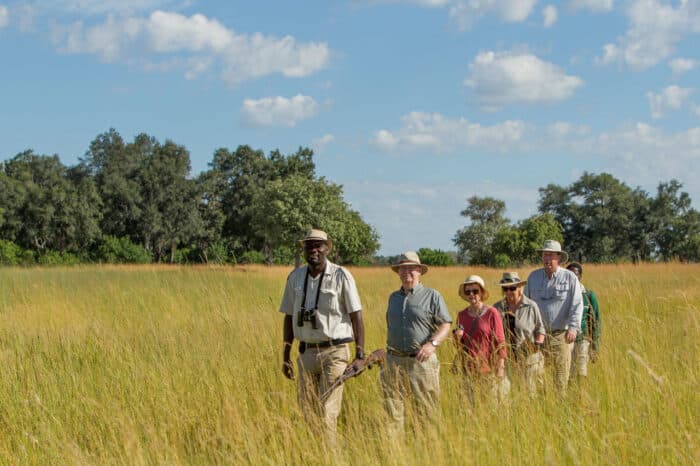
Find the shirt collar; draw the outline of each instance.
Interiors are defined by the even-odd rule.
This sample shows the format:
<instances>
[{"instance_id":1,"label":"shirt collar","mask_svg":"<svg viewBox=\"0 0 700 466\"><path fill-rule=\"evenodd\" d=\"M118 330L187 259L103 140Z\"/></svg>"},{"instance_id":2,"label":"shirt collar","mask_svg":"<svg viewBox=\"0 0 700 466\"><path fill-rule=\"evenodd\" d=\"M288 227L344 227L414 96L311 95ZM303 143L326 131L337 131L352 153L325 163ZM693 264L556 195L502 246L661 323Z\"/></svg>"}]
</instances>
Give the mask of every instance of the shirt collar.
<instances>
[{"instance_id":1,"label":"shirt collar","mask_svg":"<svg viewBox=\"0 0 700 466\"><path fill-rule=\"evenodd\" d=\"M412 295L423 288L423 286L421 282L420 282L410 290L408 292L402 288L401 286L400 291L405 295L411 294Z\"/></svg>"}]
</instances>

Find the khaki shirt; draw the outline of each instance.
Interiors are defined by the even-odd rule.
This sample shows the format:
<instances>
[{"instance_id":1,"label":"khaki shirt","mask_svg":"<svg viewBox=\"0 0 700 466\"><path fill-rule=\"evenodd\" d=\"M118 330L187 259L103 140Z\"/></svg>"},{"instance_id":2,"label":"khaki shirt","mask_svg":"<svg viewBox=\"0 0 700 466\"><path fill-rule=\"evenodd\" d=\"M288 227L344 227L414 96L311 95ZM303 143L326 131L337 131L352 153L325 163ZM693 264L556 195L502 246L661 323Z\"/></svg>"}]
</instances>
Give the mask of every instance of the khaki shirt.
<instances>
[{"instance_id":1,"label":"khaki shirt","mask_svg":"<svg viewBox=\"0 0 700 466\"><path fill-rule=\"evenodd\" d=\"M299 267L290 273L288 277L279 311L292 317L292 325L295 338L306 343L320 343L333 339L352 338L353 334L350 313L361 311L362 307L356 285L353 277L347 269L327 261L318 301L317 318L317 329L312 329L312 322L303 322L303 326L298 326L297 316L301 309L304 292L303 288L308 266ZM321 275L315 279L309 276L306 295L306 309L313 310Z\"/></svg>"},{"instance_id":2,"label":"khaki shirt","mask_svg":"<svg viewBox=\"0 0 700 466\"><path fill-rule=\"evenodd\" d=\"M515 329L514 333L515 341L508 341L512 348L519 350L525 350L521 347L525 342L534 343L536 335L545 335L545 330L542 315L536 302L523 295L522 300L518 308L515 312ZM505 297L504 299L496 303L494 306L499 312L503 318L504 332L509 340L512 338L510 334L511 330L505 317L505 313L508 307Z\"/></svg>"}]
</instances>

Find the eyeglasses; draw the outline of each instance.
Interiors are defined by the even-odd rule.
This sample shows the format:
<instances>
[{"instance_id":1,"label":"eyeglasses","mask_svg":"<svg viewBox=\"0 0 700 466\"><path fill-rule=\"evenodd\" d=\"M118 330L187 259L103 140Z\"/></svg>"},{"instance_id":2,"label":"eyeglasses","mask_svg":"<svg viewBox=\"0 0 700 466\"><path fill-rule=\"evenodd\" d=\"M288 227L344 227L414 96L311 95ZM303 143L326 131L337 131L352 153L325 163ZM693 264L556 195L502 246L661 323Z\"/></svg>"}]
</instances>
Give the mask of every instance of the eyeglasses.
<instances>
[{"instance_id":1,"label":"eyeglasses","mask_svg":"<svg viewBox=\"0 0 700 466\"><path fill-rule=\"evenodd\" d=\"M518 286L511 286L509 287L503 287L501 288L505 291L514 291L518 289Z\"/></svg>"},{"instance_id":2,"label":"eyeglasses","mask_svg":"<svg viewBox=\"0 0 700 466\"><path fill-rule=\"evenodd\" d=\"M473 295L471 294L477 295L480 293L480 289L464 289L464 293L467 295Z\"/></svg>"}]
</instances>

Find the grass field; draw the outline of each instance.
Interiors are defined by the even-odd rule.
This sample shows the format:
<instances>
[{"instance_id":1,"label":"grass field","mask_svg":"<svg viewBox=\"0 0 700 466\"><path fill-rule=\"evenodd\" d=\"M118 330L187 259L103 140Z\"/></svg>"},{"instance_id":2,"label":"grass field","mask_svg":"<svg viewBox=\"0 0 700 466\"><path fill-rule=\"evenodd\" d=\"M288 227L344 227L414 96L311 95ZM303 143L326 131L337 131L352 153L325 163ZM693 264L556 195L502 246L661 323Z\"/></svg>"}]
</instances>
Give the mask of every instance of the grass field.
<instances>
[{"instance_id":1,"label":"grass field","mask_svg":"<svg viewBox=\"0 0 700 466\"><path fill-rule=\"evenodd\" d=\"M341 448L331 452L298 412L294 383L284 379L280 372L282 315L276 312L289 268L241 267L230 268L141 266L34 269L0 268L0 464L453 464L700 464L700 308L700 266L692 264L586 266L583 282L598 294L604 321L602 351L584 387L574 387L565 401L544 393L531 402L514 381L511 407L500 410L484 402L473 412L465 404L457 377L448 371L455 349L446 344L438 348L442 367L441 421L437 425L415 418L403 444L386 442L377 369L347 382L340 424ZM390 269L353 269L364 306L368 350L382 347L385 337L384 315L388 294L400 284ZM443 292L453 317L465 306L457 294L457 286L469 273L479 273L492 285L500 276L498 269L432 268L423 282ZM630 355L630 349L642 358L642 363ZM664 378L658 383L648 370ZM498 299L495 285L490 302Z\"/></svg>"}]
</instances>

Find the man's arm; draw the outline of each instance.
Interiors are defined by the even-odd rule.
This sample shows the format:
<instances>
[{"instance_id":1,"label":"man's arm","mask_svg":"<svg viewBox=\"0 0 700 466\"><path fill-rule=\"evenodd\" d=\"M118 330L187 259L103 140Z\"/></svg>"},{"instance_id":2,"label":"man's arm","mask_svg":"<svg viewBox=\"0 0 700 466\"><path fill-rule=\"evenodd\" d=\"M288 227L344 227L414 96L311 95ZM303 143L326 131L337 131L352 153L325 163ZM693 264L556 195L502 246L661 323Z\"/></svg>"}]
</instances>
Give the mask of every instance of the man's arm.
<instances>
[{"instance_id":1,"label":"man's arm","mask_svg":"<svg viewBox=\"0 0 700 466\"><path fill-rule=\"evenodd\" d=\"M448 336L452 322L443 322L438 326L436 331L431 336L428 341L424 344L416 355L416 359L420 362L425 362L435 353L436 347L433 343L439 344Z\"/></svg>"},{"instance_id":2,"label":"man's arm","mask_svg":"<svg viewBox=\"0 0 700 466\"><path fill-rule=\"evenodd\" d=\"M364 351L364 343L365 337L364 324L362 316L362 311L351 312L350 316L353 332L355 343L355 359L363 360L365 356Z\"/></svg>"},{"instance_id":3,"label":"man's arm","mask_svg":"<svg viewBox=\"0 0 700 466\"><path fill-rule=\"evenodd\" d=\"M580 330L583 313L583 288L578 280L574 275L574 280L573 295L571 305L571 312L567 324L567 331L565 337L566 343L572 343L575 341L577 334Z\"/></svg>"},{"instance_id":4,"label":"man's arm","mask_svg":"<svg viewBox=\"0 0 700 466\"><path fill-rule=\"evenodd\" d=\"M292 315L285 315L283 325L283 361L282 372L288 379L293 380L294 378L294 370L291 361L291 350L294 337L293 334L292 319Z\"/></svg>"}]
</instances>

